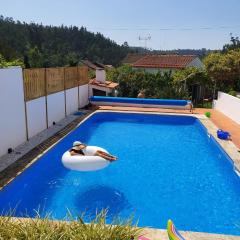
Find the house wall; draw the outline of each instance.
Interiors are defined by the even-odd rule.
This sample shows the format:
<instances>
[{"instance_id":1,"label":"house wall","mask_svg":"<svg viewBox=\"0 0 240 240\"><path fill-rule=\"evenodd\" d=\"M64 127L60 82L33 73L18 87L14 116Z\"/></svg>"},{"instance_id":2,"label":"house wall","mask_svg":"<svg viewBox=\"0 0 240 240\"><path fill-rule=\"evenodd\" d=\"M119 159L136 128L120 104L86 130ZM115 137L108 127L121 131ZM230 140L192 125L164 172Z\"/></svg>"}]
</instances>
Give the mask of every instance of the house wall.
<instances>
[{"instance_id":1,"label":"house wall","mask_svg":"<svg viewBox=\"0 0 240 240\"><path fill-rule=\"evenodd\" d=\"M0 69L0 130L0 156L7 153L8 148L14 148L18 145L26 141L26 133L25 114L23 82L22 73L22 69L19 67L11 67L13 68Z\"/></svg>"},{"instance_id":2,"label":"house wall","mask_svg":"<svg viewBox=\"0 0 240 240\"><path fill-rule=\"evenodd\" d=\"M240 124L240 98L235 97L230 95L223 92L218 92L218 99L214 101L213 108L221 112L228 117L239 124Z\"/></svg>"},{"instance_id":3,"label":"house wall","mask_svg":"<svg viewBox=\"0 0 240 240\"><path fill-rule=\"evenodd\" d=\"M156 74L160 71L162 74L172 72L173 74L176 70L175 69L165 68L136 68L136 67L132 69L137 70L143 70L149 73Z\"/></svg>"}]
</instances>

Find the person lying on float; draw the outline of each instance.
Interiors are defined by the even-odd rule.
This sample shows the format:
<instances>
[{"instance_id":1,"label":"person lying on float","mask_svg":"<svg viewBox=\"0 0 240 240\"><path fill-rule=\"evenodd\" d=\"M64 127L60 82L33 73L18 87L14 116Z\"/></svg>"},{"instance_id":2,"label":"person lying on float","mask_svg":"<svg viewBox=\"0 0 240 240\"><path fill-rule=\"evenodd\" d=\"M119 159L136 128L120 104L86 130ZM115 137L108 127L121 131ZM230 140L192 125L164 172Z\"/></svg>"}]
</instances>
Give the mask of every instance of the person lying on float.
<instances>
[{"instance_id":1,"label":"person lying on float","mask_svg":"<svg viewBox=\"0 0 240 240\"><path fill-rule=\"evenodd\" d=\"M71 156L80 155L84 156L85 154L85 150L87 146L87 145L79 141L75 141L73 144L73 146L69 151L71 155ZM117 160L117 157L104 152L99 150L98 149L94 155L97 156L99 156L109 161L113 161Z\"/></svg>"}]
</instances>

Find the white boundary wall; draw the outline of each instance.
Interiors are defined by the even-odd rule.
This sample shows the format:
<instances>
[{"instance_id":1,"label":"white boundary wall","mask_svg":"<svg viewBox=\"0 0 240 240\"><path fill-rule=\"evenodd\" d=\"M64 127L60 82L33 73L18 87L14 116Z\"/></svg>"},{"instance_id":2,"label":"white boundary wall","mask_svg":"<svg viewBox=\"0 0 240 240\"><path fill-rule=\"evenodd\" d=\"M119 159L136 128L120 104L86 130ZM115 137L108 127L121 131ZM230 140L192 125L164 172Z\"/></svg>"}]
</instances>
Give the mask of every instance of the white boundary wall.
<instances>
[{"instance_id":1,"label":"white boundary wall","mask_svg":"<svg viewBox=\"0 0 240 240\"><path fill-rule=\"evenodd\" d=\"M49 127L53 125L53 122L57 122L61 120L65 117L65 100L64 91L56 93L47 96L47 103L48 121L48 125Z\"/></svg>"},{"instance_id":2,"label":"white boundary wall","mask_svg":"<svg viewBox=\"0 0 240 240\"><path fill-rule=\"evenodd\" d=\"M74 87L76 88L73 88L66 90L66 109L67 115L71 114L77 111L78 109L78 87Z\"/></svg>"},{"instance_id":3,"label":"white boundary wall","mask_svg":"<svg viewBox=\"0 0 240 240\"><path fill-rule=\"evenodd\" d=\"M82 108L89 103L89 95L88 84L63 91L39 98L26 102L26 113L25 109L22 68L18 67L11 67L13 68L0 69L0 157L7 153L8 148L14 148L23 143L27 140L27 132L28 134L28 139L32 137L49 127L53 125L53 122L58 122L68 115L78 111L78 107Z\"/></svg>"},{"instance_id":4,"label":"white boundary wall","mask_svg":"<svg viewBox=\"0 0 240 240\"><path fill-rule=\"evenodd\" d=\"M42 131L47 128L46 115L46 102L45 97L42 97L31 101L28 101L26 104L27 113L28 133L29 138L33 137L34 136L38 133Z\"/></svg>"},{"instance_id":5,"label":"white boundary wall","mask_svg":"<svg viewBox=\"0 0 240 240\"><path fill-rule=\"evenodd\" d=\"M239 124L240 124L240 99L231 95L227 94L223 92L218 92L218 99L214 101L214 109L215 109L221 112L228 117Z\"/></svg>"},{"instance_id":6,"label":"white boundary wall","mask_svg":"<svg viewBox=\"0 0 240 240\"><path fill-rule=\"evenodd\" d=\"M81 108L85 106L89 103L89 85L87 84L85 85L79 86L79 107Z\"/></svg>"},{"instance_id":7,"label":"white boundary wall","mask_svg":"<svg viewBox=\"0 0 240 240\"><path fill-rule=\"evenodd\" d=\"M25 116L24 95L23 84L22 69L19 67L11 67L13 68L0 69L0 156L7 153L8 148L14 148L25 141L26 141L26 131Z\"/></svg>"}]
</instances>

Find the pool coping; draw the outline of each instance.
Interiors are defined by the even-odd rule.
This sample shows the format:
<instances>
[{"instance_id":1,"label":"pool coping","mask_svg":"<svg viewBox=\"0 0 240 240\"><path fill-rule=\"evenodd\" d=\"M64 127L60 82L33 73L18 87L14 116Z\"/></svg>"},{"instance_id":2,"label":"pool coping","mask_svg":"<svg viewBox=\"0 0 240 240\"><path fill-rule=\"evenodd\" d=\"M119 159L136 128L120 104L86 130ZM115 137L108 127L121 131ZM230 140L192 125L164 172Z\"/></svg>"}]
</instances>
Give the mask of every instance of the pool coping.
<instances>
[{"instance_id":1,"label":"pool coping","mask_svg":"<svg viewBox=\"0 0 240 240\"><path fill-rule=\"evenodd\" d=\"M13 177L3 185L0 184L0 191L8 184L29 167L39 159L44 153L48 151L60 141L82 124L82 123L86 121L93 115L99 112L117 112L129 114L131 113L144 114L157 115L155 114L161 115L184 116L188 116L197 118L202 124L206 129L207 133L211 135L215 140L223 149L226 154L233 160L234 169L236 173L240 176L240 154L237 147L230 141L218 139L216 131L218 129L214 123L203 114L186 113L154 112L129 111L119 110L94 110L83 116L74 118L73 118L71 122L55 133L52 137L59 134L62 130L68 127L71 123L75 122L74 127L71 127L70 130L62 134L60 138L45 149L31 160L32 161L23 167L21 171L16 173L14 177ZM180 231L187 240L214 240L212 239L220 240L240 240L240 236L229 235L223 234L219 234L200 232ZM169 240L166 230L153 228L144 227L144 233L146 233L146 237L150 237L151 240L157 240L160 238L164 240ZM2 172L0 169L1 174L7 169L4 169ZM45 141L49 141L48 137Z\"/></svg>"},{"instance_id":2,"label":"pool coping","mask_svg":"<svg viewBox=\"0 0 240 240\"><path fill-rule=\"evenodd\" d=\"M180 230L181 235L187 240L240 240L240 236L229 235L221 234L207 233L201 232L183 231ZM147 228L143 228L143 232L145 237L147 237L151 240L169 240L169 238L166 230L164 229L159 229L149 228L145 227Z\"/></svg>"}]
</instances>

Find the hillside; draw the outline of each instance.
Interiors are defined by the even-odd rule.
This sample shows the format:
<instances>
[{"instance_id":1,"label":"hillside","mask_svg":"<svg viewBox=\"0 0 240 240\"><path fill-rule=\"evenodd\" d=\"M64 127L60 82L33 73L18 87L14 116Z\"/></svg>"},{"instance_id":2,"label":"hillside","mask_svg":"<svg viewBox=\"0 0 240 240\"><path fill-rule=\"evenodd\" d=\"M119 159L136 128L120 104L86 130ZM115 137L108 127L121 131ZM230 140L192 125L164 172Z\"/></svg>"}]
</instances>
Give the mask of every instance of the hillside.
<instances>
[{"instance_id":1,"label":"hillside","mask_svg":"<svg viewBox=\"0 0 240 240\"><path fill-rule=\"evenodd\" d=\"M101 33L96 33L89 32L86 28L73 26L68 27L63 25L58 27L56 26L43 26L42 24L30 23L15 21L11 18L5 18L0 15L0 58L2 56L8 61L19 59L23 62L26 67L41 67L64 66L74 66L82 59L99 62L116 66L124 62L128 53L134 54L137 58L142 55L147 54L186 54L197 55L201 58L205 56L212 51L204 49L195 50L189 49L165 50L166 51L156 50L147 50L141 47L128 46L127 41L121 46L108 38L104 37Z\"/></svg>"},{"instance_id":2,"label":"hillside","mask_svg":"<svg viewBox=\"0 0 240 240\"><path fill-rule=\"evenodd\" d=\"M98 61L107 64L117 65L125 57L129 50L128 46L120 46L113 41L105 37L99 33L96 34L88 31L83 27L79 28L75 26L67 27L63 25L59 27L53 26L44 26L40 24L32 23L28 24L23 22L15 21L11 18L5 18L0 15L0 54L2 54L5 59L9 61L18 58L22 59L24 62L26 67L42 67L74 65L81 59L88 59L92 61Z\"/></svg>"}]
</instances>

